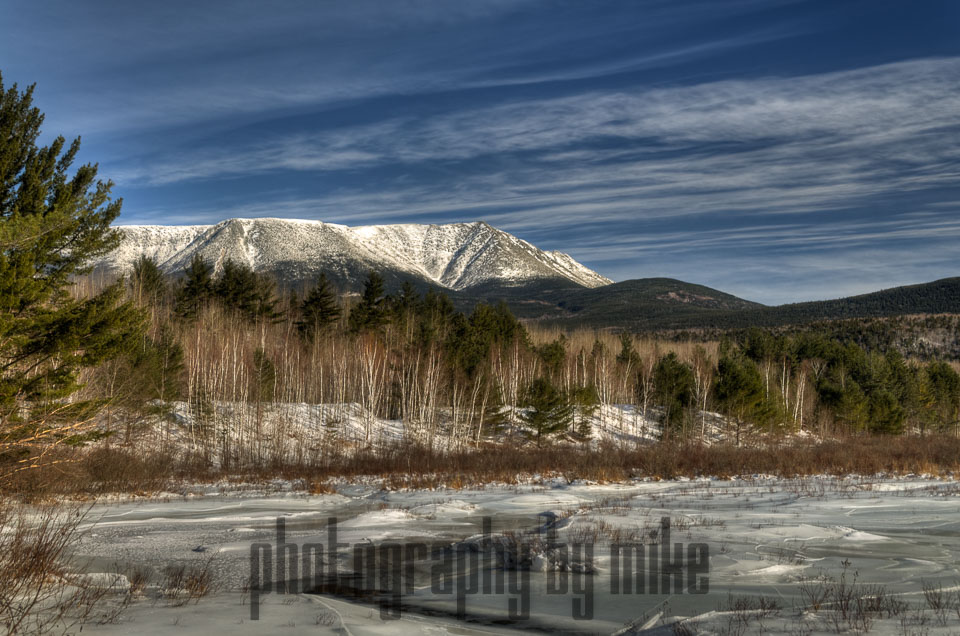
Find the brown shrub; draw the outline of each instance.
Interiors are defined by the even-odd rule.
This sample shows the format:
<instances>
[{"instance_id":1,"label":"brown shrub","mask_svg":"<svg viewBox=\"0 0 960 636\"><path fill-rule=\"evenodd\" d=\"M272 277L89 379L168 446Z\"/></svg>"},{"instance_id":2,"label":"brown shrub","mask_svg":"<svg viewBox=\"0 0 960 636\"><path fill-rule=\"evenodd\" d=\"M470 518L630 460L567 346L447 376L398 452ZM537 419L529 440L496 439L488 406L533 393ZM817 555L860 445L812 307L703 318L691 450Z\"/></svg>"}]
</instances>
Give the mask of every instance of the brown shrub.
<instances>
[{"instance_id":1,"label":"brown shrub","mask_svg":"<svg viewBox=\"0 0 960 636\"><path fill-rule=\"evenodd\" d=\"M727 444L707 446L698 443L664 442L636 447L606 446L592 450L581 446L557 445L541 448L488 445L449 453L406 443L359 450L351 454L321 455L318 459L236 472L216 469L193 455L179 458L166 454L138 455L119 447L101 448L42 471L27 471L17 479L2 485L3 492L31 499L57 495L87 496L115 492L148 494L176 487L177 483L219 480L263 481L276 478L301 480L309 491L318 494L333 492L332 478L381 477L385 488L463 488L492 482L511 483L538 476L611 483L644 476L659 479L704 476L725 477L760 474L788 477L821 474L942 474L960 471L960 439L951 436L897 437L867 435L819 442L803 440L782 441L749 448Z\"/></svg>"}]
</instances>

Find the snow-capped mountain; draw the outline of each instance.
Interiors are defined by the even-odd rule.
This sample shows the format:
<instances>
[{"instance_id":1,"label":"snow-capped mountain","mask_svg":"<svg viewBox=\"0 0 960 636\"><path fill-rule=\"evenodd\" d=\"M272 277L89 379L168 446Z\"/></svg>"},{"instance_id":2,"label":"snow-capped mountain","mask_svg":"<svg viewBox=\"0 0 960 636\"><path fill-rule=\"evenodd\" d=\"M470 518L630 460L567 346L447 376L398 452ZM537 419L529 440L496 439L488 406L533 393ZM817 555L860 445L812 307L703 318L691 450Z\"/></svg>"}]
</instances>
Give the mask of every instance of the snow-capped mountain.
<instances>
[{"instance_id":1,"label":"snow-capped mountain","mask_svg":"<svg viewBox=\"0 0 960 636\"><path fill-rule=\"evenodd\" d=\"M433 225L408 224L352 227L315 221L264 218L260 219L232 219L210 226L119 226L123 239L117 250L97 263L98 267L116 271L128 271L141 255L151 257L168 273L180 273L196 253L217 267L227 259L245 263L257 271L270 272L283 282L313 281L322 271L341 285L354 286L372 269L382 273L389 282L410 279L460 291L485 285L516 286L539 281L568 281L592 289L612 282L577 262L565 253L541 250L527 242L482 222Z\"/></svg>"}]
</instances>

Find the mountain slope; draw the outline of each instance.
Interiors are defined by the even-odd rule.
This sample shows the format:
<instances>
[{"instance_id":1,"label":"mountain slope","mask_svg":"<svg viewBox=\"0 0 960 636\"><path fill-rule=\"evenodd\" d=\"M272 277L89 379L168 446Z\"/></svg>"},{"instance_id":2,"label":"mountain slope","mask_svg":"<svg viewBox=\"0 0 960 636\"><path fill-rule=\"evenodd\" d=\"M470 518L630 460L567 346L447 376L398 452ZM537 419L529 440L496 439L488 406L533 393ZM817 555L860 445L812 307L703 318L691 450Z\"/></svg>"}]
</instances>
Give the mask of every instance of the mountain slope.
<instances>
[{"instance_id":1,"label":"mountain slope","mask_svg":"<svg viewBox=\"0 0 960 636\"><path fill-rule=\"evenodd\" d=\"M953 277L920 284L898 287L865 294L832 300L797 303L764 308L756 312L748 312L745 317L758 326L773 326L823 320L882 317L913 314L941 314L960 313L960 277Z\"/></svg>"},{"instance_id":2,"label":"mountain slope","mask_svg":"<svg viewBox=\"0 0 960 636\"><path fill-rule=\"evenodd\" d=\"M459 301L465 306L479 301L490 302L505 300L517 317L540 320L566 326L621 327L633 330L677 328L709 321L715 317L757 310L763 306L708 287L667 278L649 278L624 281L590 289L561 285L551 286L535 285L509 290L491 290L482 296L470 297L460 294Z\"/></svg>"},{"instance_id":3,"label":"mountain slope","mask_svg":"<svg viewBox=\"0 0 960 636\"><path fill-rule=\"evenodd\" d=\"M662 278L629 280L594 289L569 289L530 295L539 300L539 305L507 299L512 308L522 316L570 326L616 327L639 331L665 329L772 327L858 318L878 318L923 314L960 314L960 278L948 278L922 284L906 286L840 299L770 306L754 303L702 286Z\"/></svg>"},{"instance_id":4,"label":"mountain slope","mask_svg":"<svg viewBox=\"0 0 960 636\"><path fill-rule=\"evenodd\" d=\"M227 259L246 263L256 270L273 274L283 283L311 282L323 271L343 288L356 288L370 269L378 270L392 286L406 279L425 285L435 285L451 290L463 290L485 286L508 287L543 281L562 281L577 287L594 287L609 284L610 280L581 265L566 254L541 250L522 240L482 222L435 225L412 224L354 227L313 221L278 219L231 219L212 226L127 226L118 228L122 235L121 247L96 265L104 269L127 271L142 254L154 258L166 273L178 274L196 253L218 267Z\"/></svg>"}]
</instances>

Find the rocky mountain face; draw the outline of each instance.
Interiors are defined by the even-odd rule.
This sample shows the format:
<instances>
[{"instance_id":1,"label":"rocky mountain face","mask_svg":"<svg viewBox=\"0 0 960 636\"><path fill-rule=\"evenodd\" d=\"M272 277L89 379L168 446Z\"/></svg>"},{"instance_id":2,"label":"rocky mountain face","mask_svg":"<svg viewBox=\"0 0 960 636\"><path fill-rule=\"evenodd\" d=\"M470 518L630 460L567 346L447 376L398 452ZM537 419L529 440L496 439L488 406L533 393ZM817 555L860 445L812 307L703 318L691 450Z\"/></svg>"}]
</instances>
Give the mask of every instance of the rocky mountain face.
<instances>
[{"instance_id":1,"label":"rocky mountain face","mask_svg":"<svg viewBox=\"0 0 960 636\"><path fill-rule=\"evenodd\" d=\"M218 268L227 258L247 264L257 271L273 274L281 284L311 283L322 271L343 288L356 288L371 268L382 274L390 285L404 280L459 291L487 287L521 287L536 283L555 283L567 286L594 288L613 282L577 262L565 253L541 250L525 241L482 222L433 225L409 224L352 227L315 221L280 219L230 219L211 226L119 226L122 237L120 248L95 265L103 271L127 272L142 254L155 259L163 271L173 274L180 273L196 253Z\"/></svg>"}]
</instances>

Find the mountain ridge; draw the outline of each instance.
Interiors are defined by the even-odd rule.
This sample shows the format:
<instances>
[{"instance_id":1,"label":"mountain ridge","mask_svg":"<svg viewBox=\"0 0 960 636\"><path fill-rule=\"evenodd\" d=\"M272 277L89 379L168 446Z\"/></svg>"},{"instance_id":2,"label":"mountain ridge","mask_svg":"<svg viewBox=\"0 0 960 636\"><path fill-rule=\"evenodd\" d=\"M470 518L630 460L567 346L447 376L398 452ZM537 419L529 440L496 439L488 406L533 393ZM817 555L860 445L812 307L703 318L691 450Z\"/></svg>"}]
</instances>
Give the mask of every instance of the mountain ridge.
<instances>
[{"instance_id":1,"label":"mountain ridge","mask_svg":"<svg viewBox=\"0 0 960 636\"><path fill-rule=\"evenodd\" d=\"M412 277L421 283L458 291L490 284L508 287L539 281L565 280L585 288L607 285L613 281L582 265L565 253L542 250L523 240L483 222L440 224L407 224L352 226L305 220L264 218L260 219L229 219L214 225L176 226L148 225L116 227L122 236L119 249L94 264L103 269L125 272L142 254L153 258L165 273L178 275L196 253L219 269L226 258L242 262L259 271L270 272L283 282L311 282L322 271L343 286L356 287L368 270L376 269L394 281Z\"/></svg>"},{"instance_id":2,"label":"mountain ridge","mask_svg":"<svg viewBox=\"0 0 960 636\"><path fill-rule=\"evenodd\" d=\"M960 314L960 277L950 277L924 283L901 286L843 298L768 306L744 300L710 288L672 279L652 278L623 281L601 288L576 290L542 295L556 304L556 311L543 313L542 320L564 326L615 327L638 331L702 329L735 329L747 327L774 327L853 319L884 318L898 316Z\"/></svg>"},{"instance_id":3,"label":"mountain ridge","mask_svg":"<svg viewBox=\"0 0 960 636\"><path fill-rule=\"evenodd\" d=\"M476 303L505 301L517 317L569 327L620 328L636 331L790 325L817 321L921 314L960 313L960 278L949 278L837 299L767 306L700 285L669 278L643 278L614 282L587 268L565 253L545 251L484 222L441 224L398 224L353 227L316 221L268 218L264 219L230 219L214 225L178 226L118 226L123 238L120 248L94 265L110 270L126 272L141 255L152 256L166 273L178 276L196 253L219 268L228 257L275 276L282 286L311 285L322 271L342 291L359 291L368 270L375 270L383 276L390 291L409 281L421 290L441 287L461 310L469 311Z\"/></svg>"}]
</instances>

